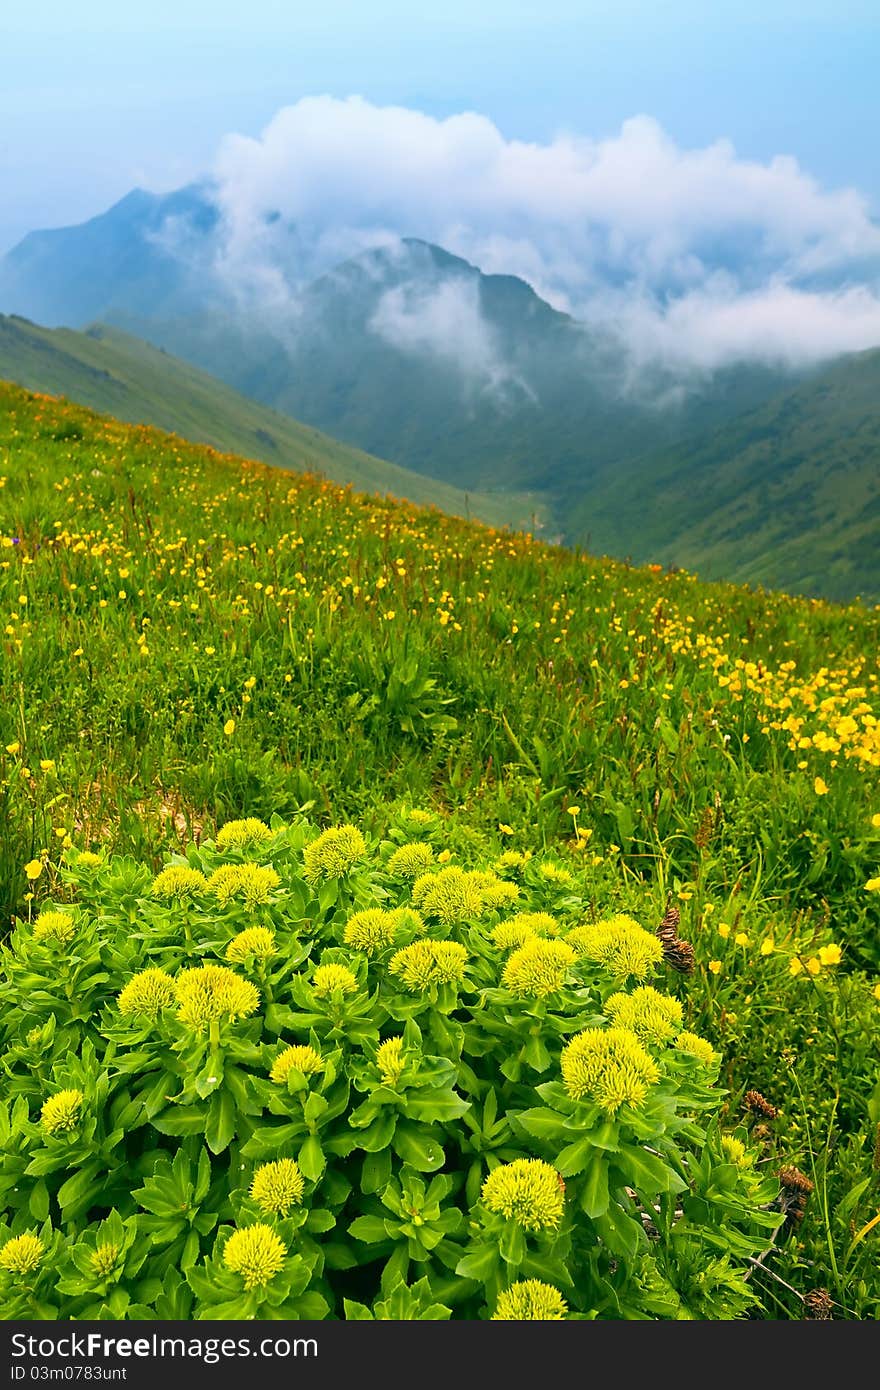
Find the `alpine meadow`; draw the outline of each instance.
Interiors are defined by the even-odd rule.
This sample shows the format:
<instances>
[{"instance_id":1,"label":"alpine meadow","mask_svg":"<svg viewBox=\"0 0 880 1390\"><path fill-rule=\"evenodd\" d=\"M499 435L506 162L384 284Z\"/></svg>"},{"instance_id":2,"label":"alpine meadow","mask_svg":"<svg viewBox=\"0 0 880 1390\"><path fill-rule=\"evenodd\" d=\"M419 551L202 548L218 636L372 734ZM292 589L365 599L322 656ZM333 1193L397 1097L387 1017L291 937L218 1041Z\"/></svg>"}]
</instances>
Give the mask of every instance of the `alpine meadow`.
<instances>
[{"instance_id":1,"label":"alpine meadow","mask_svg":"<svg viewBox=\"0 0 880 1390\"><path fill-rule=\"evenodd\" d=\"M10 385L0 387L0 889L3 923L0 1293L7 1319L876 1319L880 1225L880 854L879 610L700 580L681 568L636 567L248 460Z\"/></svg>"},{"instance_id":2,"label":"alpine meadow","mask_svg":"<svg viewBox=\"0 0 880 1390\"><path fill-rule=\"evenodd\" d=\"M120 1380L133 1390L217 1390L218 1376L267 1390L412 1375L525 1385L572 1365L706 1367L771 1363L769 1337L792 1378L880 1316L880 171L876 149L880 24L877 0L447 2L439 9L379 1L153 0L148 7L41 0L0 20L0 966L0 1323L12 1382ZM769 1324L837 1324L800 1335Z\"/></svg>"}]
</instances>

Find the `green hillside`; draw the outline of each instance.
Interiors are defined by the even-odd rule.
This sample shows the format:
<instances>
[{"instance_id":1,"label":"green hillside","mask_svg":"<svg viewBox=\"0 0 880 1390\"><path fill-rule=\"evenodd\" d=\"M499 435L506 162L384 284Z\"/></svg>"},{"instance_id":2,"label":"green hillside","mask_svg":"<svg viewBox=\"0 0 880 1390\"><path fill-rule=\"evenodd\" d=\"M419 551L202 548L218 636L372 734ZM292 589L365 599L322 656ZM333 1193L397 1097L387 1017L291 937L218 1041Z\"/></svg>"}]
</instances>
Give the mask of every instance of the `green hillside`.
<instances>
[{"instance_id":1,"label":"green hillside","mask_svg":"<svg viewBox=\"0 0 880 1390\"><path fill-rule=\"evenodd\" d=\"M877 1127L880 1026L880 614L617 563L240 458L0 383L0 1053L0 1320L428 1318L520 1318L526 1275L553 1314L585 1320L876 1319L880 1310ZM246 1284L239 1253L243 1237L273 1258Z\"/></svg>"},{"instance_id":2,"label":"green hillside","mask_svg":"<svg viewBox=\"0 0 880 1390\"><path fill-rule=\"evenodd\" d=\"M866 603L880 603L880 349L848 357L807 382L719 428L605 473L578 506L571 530L591 550L647 561L681 564L708 579L720 577L845 601L860 596Z\"/></svg>"},{"instance_id":3,"label":"green hillside","mask_svg":"<svg viewBox=\"0 0 880 1390\"><path fill-rule=\"evenodd\" d=\"M0 315L0 377L35 391L58 395L131 423L147 423L175 433L185 439L289 469L312 472L363 491L387 493L424 505L433 505L453 515L471 516L497 526L531 527L543 508L524 493L474 494L368 455L239 394L203 371L117 329L98 325L83 332L40 327L20 317Z\"/></svg>"}]
</instances>

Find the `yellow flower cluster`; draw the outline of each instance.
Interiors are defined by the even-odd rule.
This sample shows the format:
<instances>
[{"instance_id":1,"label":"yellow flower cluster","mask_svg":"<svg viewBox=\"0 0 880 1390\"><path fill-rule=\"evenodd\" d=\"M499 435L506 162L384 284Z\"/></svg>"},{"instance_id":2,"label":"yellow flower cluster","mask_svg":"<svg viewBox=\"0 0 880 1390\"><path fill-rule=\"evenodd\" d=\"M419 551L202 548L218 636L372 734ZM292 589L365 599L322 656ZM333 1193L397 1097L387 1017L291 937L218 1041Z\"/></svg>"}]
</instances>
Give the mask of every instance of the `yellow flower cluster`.
<instances>
[{"instance_id":1,"label":"yellow flower cluster","mask_svg":"<svg viewBox=\"0 0 880 1390\"><path fill-rule=\"evenodd\" d=\"M316 997L322 999L330 999L336 991L345 994L355 992L358 987L357 978L353 972L345 966L336 963L320 964L314 971L312 977L312 988Z\"/></svg>"},{"instance_id":2,"label":"yellow flower cluster","mask_svg":"<svg viewBox=\"0 0 880 1390\"><path fill-rule=\"evenodd\" d=\"M304 1179L297 1163L289 1158L262 1164L255 1172L250 1189L250 1195L265 1214L285 1217L293 1206L301 1204L305 1188Z\"/></svg>"},{"instance_id":3,"label":"yellow flower cluster","mask_svg":"<svg viewBox=\"0 0 880 1390\"><path fill-rule=\"evenodd\" d=\"M76 1128L79 1121L84 1098L82 1092L77 1089L65 1089L48 1098L41 1107L41 1120L44 1130L51 1135L69 1132Z\"/></svg>"},{"instance_id":4,"label":"yellow flower cluster","mask_svg":"<svg viewBox=\"0 0 880 1390\"><path fill-rule=\"evenodd\" d=\"M208 880L207 887L223 905L238 897L243 898L249 907L269 902L280 881L279 875L272 867L248 863L237 865L226 865L214 871Z\"/></svg>"},{"instance_id":5,"label":"yellow flower cluster","mask_svg":"<svg viewBox=\"0 0 880 1390\"><path fill-rule=\"evenodd\" d=\"M606 1001L604 1012L615 1026L628 1029L646 1043L665 1044L671 1042L681 1027L683 1012L681 1003L675 998L662 994L651 986L642 986L630 993L619 993L612 996Z\"/></svg>"},{"instance_id":6,"label":"yellow flower cluster","mask_svg":"<svg viewBox=\"0 0 880 1390\"><path fill-rule=\"evenodd\" d=\"M307 1076L321 1073L324 1069L324 1062L319 1053L309 1045L290 1045L275 1060L270 1071L271 1082L285 1085L292 1070L296 1070Z\"/></svg>"},{"instance_id":7,"label":"yellow flower cluster","mask_svg":"<svg viewBox=\"0 0 880 1390\"><path fill-rule=\"evenodd\" d=\"M577 951L606 969L616 979L622 982L629 978L643 980L653 973L663 958L662 945L656 936L646 931L628 915L620 914L601 921L576 927L567 934L566 939Z\"/></svg>"},{"instance_id":8,"label":"yellow flower cluster","mask_svg":"<svg viewBox=\"0 0 880 1390\"><path fill-rule=\"evenodd\" d=\"M216 846L220 851L235 850L243 851L271 840L272 833L269 827L262 821L256 818L247 818L228 822L220 829L216 837Z\"/></svg>"},{"instance_id":9,"label":"yellow flower cluster","mask_svg":"<svg viewBox=\"0 0 880 1390\"><path fill-rule=\"evenodd\" d=\"M399 927L399 919L396 913L378 909L365 909L349 918L344 930L343 939L346 945L371 957L393 944L397 936Z\"/></svg>"},{"instance_id":10,"label":"yellow flower cluster","mask_svg":"<svg viewBox=\"0 0 880 1390\"><path fill-rule=\"evenodd\" d=\"M445 941L419 940L396 952L389 964L390 972L398 977L405 988L415 993L421 993L436 985L448 983L459 983L463 980L468 958L465 948L460 943Z\"/></svg>"},{"instance_id":11,"label":"yellow flower cluster","mask_svg":"<svg viewBox=\"0 0 880 1390\"><path fill-rule=\"evenodd\" d=\"M305 879L313 885L322 881L342 878L351 872L366 853L366 845L360 830L350 824L327 829L303 850Z\"/></svg>"},{"instance_id":12,"label":"yellow flower cluster","mask_svg":"<svg viewBox=\"0 0 880 1390\"><path fill-rule=\"evenodd\" d=\"M716 1066L720 1058L709 1042L694 1033L684 1029L678 1036L675 1042L676 1049L693 1057L706 1066Z\"/></svg>"},{"instance_id":13,"label":"yellow flower cluster","mask_svg":"<svg viewBox=\"0 0 880 1390\"><path fill-rule=\"evenodd\" d=\"M556 1288L536 1279L529 1279L516 1282L499 1294L492 1320L566 1320L568 1311L567 1304Z\"/></svg>"},{"instance_id":14,"label":"yellow flower cluster","mask_svg":"<svg viewBox=\"0 0 880 1390\"><path fill-rule=\"evenodd\" d=\"M549 1163L536 1159L518 1159L495 1168L484 1181L481 1191L481 1199L487 1210L514 1222L528 1231L534 1232L558 1228L562 1218L564 1205L564 1186L558 1172Z\"/></svg>"},{"instance_id":15,"label":"yellow flower cluster","mask_svg":"<svg viewBox=\"0 0 880 1390\"><path fill-rule=\"evenodd\" d=\"M0 1249L0 1267L9 1273L26 1276L34 1272L39 1265L45 1252L45 1248L42 1241L30 1232L9 1239Z\"/></svg>"},{"instance_id":16,"label":"yellow flower cluster","mask_svg":"<svg viewBox=\"0 0 880 1390\"><path fill-rule=\"evenodd\" d=\"M250 957L260 960L266 960L278 954L274 931L263 927L255 927L242 930L228 944L224 956L229 962L239 964L244 963Z\"/></svg>"},{"instance_id":17,"label":"yellow flower cluster","mask_svg":"<svg viewBox=\"0 0 880 1390\"><path fill-rule=\"evenodd\" d=\"M174 980L163 970L156 968L148 968L132 977L119 995L118 1002L119 1012L126 1017L142 1015L153 1018L163 1009L171 1006L177 1002L177 997Z\"/></svg>"},{"instance_id":18,"label":"yellow flower cluster","mask_svg":"<svg viewBox=\"0 0 880 1390\"><path fill-rule=\"evenodd\" d=\"M164 899L185 898L194 896L205 890L208 885L204 875L199 871L187 866L171 865L162 870L153 881L151 891L153 896Z\"/></svg>"},{"instance_id":19,"label":"yellow flower cluster","mask_svg":"<svg viewBox=\"0 0 880 1390\"><path fill-rule=\"evenodd\" d=\"M492 940L499 949L508 950L522 945L531 936L548 937L556 937L560 931L559 924L552 915L542 912L526 912L517 914L511 918L497 925L492 931Z\"/></svg>"},{"instance_id":20,"label":"yellow flower cluster","mask_svg":"<svg viewBox=\"0 0 880 1390\"><path fill-rule=\"evenodd\" d=\"M245 1290L250 1291L265 1286L281 1271L287 1251L285 1246L272 1228L264 1224L257 1224L235 1231L226 1241L223 1251L223 1261L227 1268L242 1277Z\"/></svg>"},{"instance_id":21,"label":"yellow flower cluster","mask_svg":"<svg viewBox=\"0 0 880 1390\"><path fill-rule=\"evenodd\" d=\"M570 1096L577 1101L592 1097L609 1115L614 1115L624 1103L637 1106L645 1100L649 1088L659 1080L659 1070L653 1059L633 1033L626 1028L588 1028L571 1039L562 1052L561 1067L563 1082Z\"/></svg>"},{"instance_id":22,"label":"yellow flower cluster","mask_svg":"<svg viewBox=\"0 0 880 1390\"><path fill-rule=\"evenodd\" d=\"M98 1246L90 1255L89 1262L93 1273L100 1279L106 1279L112 1273L119 1255L119 1246L112 1242L105 1242Z\"/></svg>"},{"instance_id":23,"label":"yellow flower cluster","mask_svg":"<svg viewBox=\"0 0 880 1390\"><path fill-rule=\"evenodd\" d=\"M178 1005L178 1018L186 1025L196 1031L202 1031L214 1021L232 1021L252 1015L259 1007L260 997L255 986L225 967L206 964L200 967L184 970L174 978L175 992Z\"/></svg>"},{"instance_id":24,"label":"yellow flower cluster","mask_svg":"<svg viewBox=\"0 0 880 1390\"><path fill-rule=\"evenodd\" d=\"M386 1085L394 1086L401 1076L406 1065L406 1060L403 1050L403 1039L399 1037L392 1037L381 1044L377 1051L376 1062L382 1080Z\"/></svg>"},{"instance_id":25,"label":"yellow flower cluster","mask_svg":"<svg viewBox=\"0 0 880 1390\"><path fill-rule=\"evenodd\" d=\"M67 945L73 938L76 928L75 921L71 914L61 911L45 911L38 916L33 927L33 935L35 940L45 943L52 943L60 945Z\"/></svg>"},{"instance_id":26,"label":"yellow flower cluster","mask_svg":"<svg viewBox=\"0 0 880 1390\"><path fill-rule=\"evenodd\" d=\"M431 845L425 842L415 842L398 847L389 858L386 867L390 875L396 878L415 879L424 873L428 872L433 862L434 854Z\"/></svg>"},{"instance_id":27,"label":"yellow flower cluster","mask_svg":"<svg viewBox=\"0 0 880 1390\"><path fill-rule=\"evenodd\" d=\"M451 865L434 873L423 874L416 879L412 891L412 900L415 906L428 916L437 920L446 926L454 926L482 916L486 908L486 903L482 875L471 873Z\"/></svg>"},{"instance_id":28,"label":"yellow flower cluster","mask_svg":"<svg viewBox=\"0 0 880 1390\"><path fill-rule=\"evenodd\" d=\"M513 993L522 997L545 998L561 989L571 968L577 959L575 951L566 942L532 935L510 955L502 975L502 984Z\"/></svg>"}]
</instances>

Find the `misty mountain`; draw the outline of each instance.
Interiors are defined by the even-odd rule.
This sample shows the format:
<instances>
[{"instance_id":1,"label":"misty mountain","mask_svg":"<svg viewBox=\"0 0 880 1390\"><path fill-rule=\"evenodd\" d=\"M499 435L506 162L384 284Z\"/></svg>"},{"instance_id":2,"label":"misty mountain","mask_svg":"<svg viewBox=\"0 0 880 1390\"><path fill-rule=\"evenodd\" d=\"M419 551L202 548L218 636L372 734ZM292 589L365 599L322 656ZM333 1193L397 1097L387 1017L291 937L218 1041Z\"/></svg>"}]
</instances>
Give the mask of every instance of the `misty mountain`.
<instances>
[{"instance_id":1,"label":"misty mountain","mask_svg":"<svg viewBox=\"0 0 880 1390\"><path fill-rule=\"evenodd\" d=\"M137 191L81 227L29 234L0 264L0 308L51 324L87 325L96 318L117 325L207 370L243 393L378 456L466 489L542 491L556 508L560 535L568 535L568 510L601 471L714 426L771 397L789 380L781 373L758 365L686 377L657 366L636 371L621 341L558 313L518 277L487 274L432 244L411 238L370 250L305 283L297 228L270 214L264 221L267 278L242 285L225 260L221 220L207 187L190 187L162 197Z\"/></svg>"}]
</instances>

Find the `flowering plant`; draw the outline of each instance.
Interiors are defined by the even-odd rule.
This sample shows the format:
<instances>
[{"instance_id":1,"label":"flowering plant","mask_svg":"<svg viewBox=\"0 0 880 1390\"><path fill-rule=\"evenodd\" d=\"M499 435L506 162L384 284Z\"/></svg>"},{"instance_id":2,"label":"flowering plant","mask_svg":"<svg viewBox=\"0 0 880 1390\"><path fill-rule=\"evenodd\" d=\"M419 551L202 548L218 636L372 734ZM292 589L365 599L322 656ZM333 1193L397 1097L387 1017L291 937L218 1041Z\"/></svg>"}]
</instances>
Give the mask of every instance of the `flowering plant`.
<instances>
[{"instance_id":1,"label":"flowering plant","mask_svg":"<svg viewBox=\"0 0 880 1390\"><path fill-rule=\"evenodd\" d=\"M129 861L108 861L97 875L65 870L73 904L52 904L32 923L19 922L2 954L8 1005L0 1019L8 1095L0 1116L0 1293L11 1316L47 1318L718 1318L738 1316L755 1303L747 1268L780 1220L777 1181L762 1177L741 1139L720 1133L719 1057L711 1043L685 1028L686 1003L662 989L663 952L656 936L630 917L596 918L582 900L540 875L519 885L492 872L440 862L425 843L370 845L354 826L316 832L306 820L268 825L252 819L224 826L215 840L170 861L156 877Z\"/></svg>"}]
</instances>

